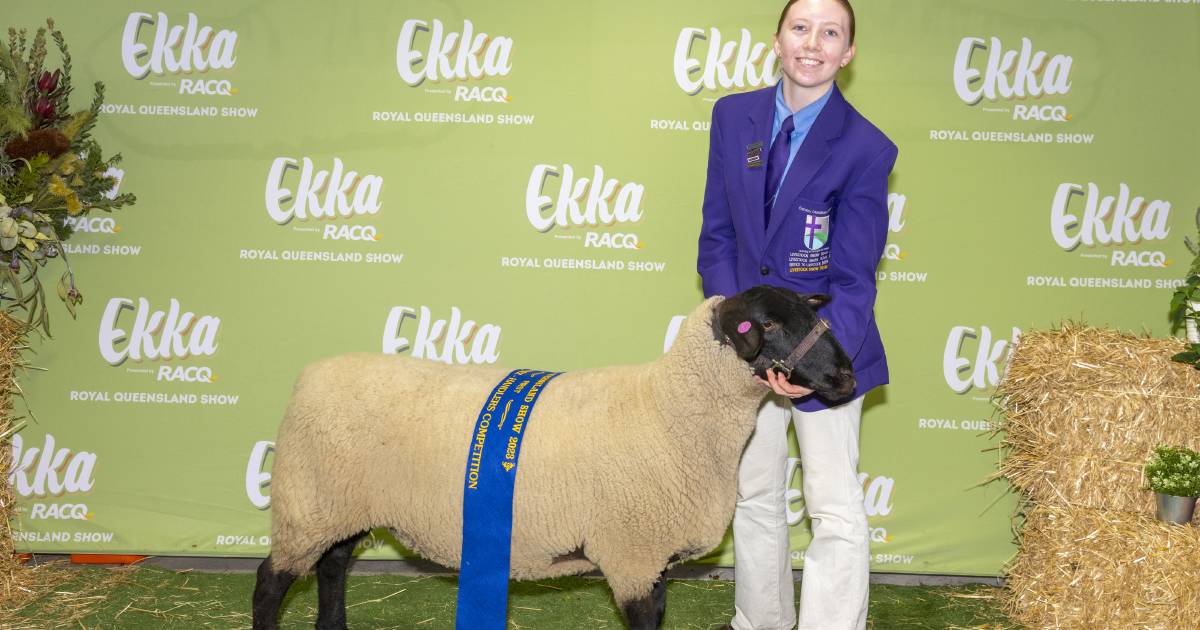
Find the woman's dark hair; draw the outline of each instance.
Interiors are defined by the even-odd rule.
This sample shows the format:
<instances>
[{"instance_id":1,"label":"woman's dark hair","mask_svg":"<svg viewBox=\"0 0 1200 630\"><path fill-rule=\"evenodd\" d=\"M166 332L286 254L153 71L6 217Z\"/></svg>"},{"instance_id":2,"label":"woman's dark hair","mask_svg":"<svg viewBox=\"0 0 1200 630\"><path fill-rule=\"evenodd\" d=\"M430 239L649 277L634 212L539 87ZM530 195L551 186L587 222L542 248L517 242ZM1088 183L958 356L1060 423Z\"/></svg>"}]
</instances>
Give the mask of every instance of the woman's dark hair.
<instances>
[{"instance_id":1,"label":"woman's dark hair","mask_svg":"<svg viewBox=\"0 0 1200 630\"><path fill-rule=\"evenodd\" d=\"M855 15L849 0L836 0L847 12L850 18L849 25L849 43L853 45L855 36ZM799 0L789 0L781 12L776 31L777 36L781 32L783 23L790 7Z\"/></svg>"}]
</instances>

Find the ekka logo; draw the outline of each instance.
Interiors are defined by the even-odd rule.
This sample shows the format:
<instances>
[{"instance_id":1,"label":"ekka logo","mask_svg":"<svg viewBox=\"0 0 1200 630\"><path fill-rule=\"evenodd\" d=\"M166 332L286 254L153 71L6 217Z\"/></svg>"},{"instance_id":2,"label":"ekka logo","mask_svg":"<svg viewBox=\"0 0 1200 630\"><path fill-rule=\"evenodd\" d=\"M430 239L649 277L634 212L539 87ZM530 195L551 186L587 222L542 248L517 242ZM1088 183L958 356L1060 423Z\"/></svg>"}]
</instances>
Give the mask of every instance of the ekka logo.
<instances>
[{"instance_id":1,"label":"ekka logo","mask_svg":"<svg viewBox=\"0 0 1200 630\"><path fill-rule=\"evenodd\" d=\"M267 460L274 452L275 443L271 441L260 441L255 443L247 462L245 473L245 490L248 498L257 509L264 510L270 507L270 494L266 491L270 484L271 474L268 470Z\"/></svg>"},{"instance_id":2,"label":"ekka logo","mask_svg":"<svg viewBox=\"0 0 1200 630\"><path fill-rule=\"evenodd\" d=\"M97 463L97 454L86 451L75 451L58 445L54 435L47 433L41 446L26 447L22 433L12 435L12 462L9 477L10 486L23 498L36 498L88 492L95 486L94 473Z\"/></svg>"},{"instance_id":3,"label":"ekka logo","mask_svg":"<svg viewBox=\"0 0 1200 630\"><path fill-rule=\"evenodd\" d=\"M1012 107L1012 120L1031 120L1065 122L1073 118L1064 104L1039 104L1032 101L1042 98L1067 95L1071 88L1072 57L1064 54L1052 54L1034 49L1033 42L1027 37L1022 38L1019 50L1006 50L1000 38L965 37L960 42L954 61L953 82L956 93L965 104L973 106L985 101L992 102L1015 100Z\"/></svg>"},{"instance_id":4,"label":"ekka logo","mask_svg":"<svg viewBox=\"0 0 1200 630\"><path fill-rule=\"evenodd\" d=\"M974 327L954 326L948 335L943 357L943 373L946 384L957 394L965 394L973 388L984 389L998 385L1003 375L1012 351L1020 337L1021 330L1013 326L1011 337L1007 339L994 339L992 331L986 326ZM962 356L966 353L970 357L970 344L973 340L976 345L973 359Z\"/></svg>"},{"instance_id":5,"label":"ekka logo","mask_svg":"<svg viewBox=\"0 0 1200 630\"><path fill-rule=\"evenodd\" d=\"M382 352L392 354L410 352L413 357L439 361L449 364L491 364L496 362L500 355L501 327L493 324L478 324L473 320L464 320L460 308L452 306L449 320L437 319L428 307L422 305L419 310L406 306L396 306L389 311L382 338ZM416 334L413 340L400 335L405 323L411 319L416 319Z\"/></svg>"},{"instance_id":6,"label":"ekka logo","mask_svg":"<svg viewBox=\"0 0 1200 630\"><path fill-rule=\"evenodd\" d=\"M1116 195L1104 195L1099 185L1090 182L1085 185L1064 181L1056 190L1051 207L1050 231L1055 243L1066 252L1075 251L1081 244L1088 247L1103 246L1113 247L1109 258L1111 266L1166 267L1169 263L1165 253L1157 250L1135 251L1118 247L1168 239L1171 231L1169 224L1172 205L1168 202L1133 195L1129 186L1123 182L1119 183Z\"/></svg>"},{"instance_id":7,"label":"ekka logo","mask_svg":"<svg viewBox=\"0 0 1200 630\"><path fill-rule=\"evenodd\" d=\"M98 338L100 354L109 365L116 367L131 359L136 362L144 359L161 361L184 360L194 357L212 357L218 349L218 337L221 321L218 317L183 310L179 300L171 298L167 311L155 310L146 298L140 297L135 300L115 296L108 301L100 321ZM156 374L156 380L210 383L216 380L210 367L203 366L159 365ZM134 310L132 325L128 330L118 326L128 326L129 319L121 320L125 312Z\"/></svg>"},{"instance_id":8,"label":"ekka logo","mask_svg":"<svg viewBox=\"0 0 1200 630\"><path fill-rule=\"evenodd\" d=\"M236 31L201 26L195 13L188 12L186 24L172 24L168 15L160 11L156 14L133 12L127 17L122 36L122 63L127 73L135 79L141 80L153 75L205 75L212 71L233 69L237 59L235 55L238 35ZM181 77L179 81L179 93L229 96L238 92L230 80L218 78L203 78Z\"/></svg>"},{"instance_id":9,"label":"ekka logo","mask_svg":"<svg viewBox=\"0 0 1200 630\"><path fill-rule=\"evenodd\" d=\"M525 200L526 215L533 229L545 233L555 228L586 227L602 227L639 222L643 216L642 202L645 191L644 186L632 181L622 183L606 176L604 169L599 165L594 166L591 177L578 177L574 168L570 164L559 165L539 164L533 167L527 185ZM640 249L645 245L632 231L612 232L588 231L583 238L584 246L589 248L628 249ZM556 192L554 178L559 178Z\"/></svg>"},{"instance_id":10,"label":"ekka logo","mask_svg":"<svg viewBox=\"0 0 1200 630\"><path fill-rule=\"evenodd\" d=\"M401 28L396 47L396 63L398 74L407 85L417 87L427 80L431 82L480 80L508 76L512 69L513 40L509 37L478 32L472 20L464 20L462 31L448 31L442 21L436 18L429 21L414 19L406 20ZM455 101L502 103L511 102L512 98L505 87L457 85L453 91Z\"/></svg>"},{"instance_id":11,"label":"ekka logo","mask_svg":"<svg viewBox=\"0 0 1200 630\"><path fill-rule=\"evenodd\" d=\"M904 214L907 203L907 196L897 193L890 193L887 198L887 206L889 217L889 223L888 230L889 234L899 234L905 226ZM885 247L883 254L883 259L898 261L903 260L905 254L898 244L888 242Z\"/></svg>"},{"instance_id":12,"label":"ekka logo","mask_svg":"<svg viewBox=\"0 0 1200 630\"><path fill-rule=\"evenodd\" d=\"M304 156L300 161L290 157L276 157L272 163L267 176L265 188L265 205L268 216L278 225L285 225L294 220L305 221L312 219L344 219L378 214L382 208L380 197L384 181L380 176L348 170L340 158L334 156L331 170L316 169L313 159ZM367 241L379 241L381 236L374 225L342 225L326 223L321 233L323 239ZM290 173L299 171L293 188L289 187Z\"/></svg>"},{"instance_id":13,"label":"ekka logo","mask_svg":"<svg viewBox=\"0 0 1200 630\"><path fill-rule=\"evenodd\" d=\"M779 76L777 58L772 43L752 42L750 31L745 28L740 29L740 38L725 41L719 28L712 27L707 30L691 27L681 29L676 41L673 62L674 75L677 86L688 95L698 95L702 90L713 91L723 90L727 91L751 89L773 85Z\"/></svg>"}]
</instances>

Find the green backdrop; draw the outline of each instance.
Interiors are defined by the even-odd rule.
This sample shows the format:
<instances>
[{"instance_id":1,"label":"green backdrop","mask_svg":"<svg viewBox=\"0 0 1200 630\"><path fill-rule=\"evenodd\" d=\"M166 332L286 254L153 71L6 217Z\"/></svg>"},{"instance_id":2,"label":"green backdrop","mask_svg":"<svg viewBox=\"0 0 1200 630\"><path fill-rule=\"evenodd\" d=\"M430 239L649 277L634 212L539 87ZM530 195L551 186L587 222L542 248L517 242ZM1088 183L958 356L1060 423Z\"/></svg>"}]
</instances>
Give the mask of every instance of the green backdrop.
<instances>
[{"instance_id":1,"label":"green backdrop","mask_svg":"<svg viewBox=\"0 0 1200 630\"><path fill-rule=\"evenodd\" d=\"M122 190L138 194L136 207L81 222L69 248L86 300L76 321L56 310L53 341L36 344L38 371L21 381L37 417L16 437L13 479L20 496L18 547L23 550L263 557L268 549L270 444L298 369L310 360L345 351L388 351L442 361L561 370L650 360L661 353L679 319L701 299L695 264L710 112L717 97L774 83L771 36L782 2L675 2L220 2L189 10L175 3L61 2L51 7L72 48L76 86L104 80L108 99L97 133L105 150L124 154ZM848 98L900 146L889 202L893 227L879 273L878 317L892 366L892 384L870 394L862 431L862 467L877 571L995 575L1011 554L1013 497L1002 483L979 486L996 468L990 394L1019 329L1050 326L1066 317L1166 335L1168 299L1188 260L1183 242L1200 196L1194 161L1200 141L1200 3L1059 0L859 0L857 58L840 78ZM23 3L5 9L8 24L36 28L48 7ZM793 477L794 549L807 541L798 471ZM395 557L399 550L383 535L365 542L369 557ZM543 289L516 302L507 290L531 283ZM732 562L728 544L712 558Z\"/></svg>"}]
</instances>

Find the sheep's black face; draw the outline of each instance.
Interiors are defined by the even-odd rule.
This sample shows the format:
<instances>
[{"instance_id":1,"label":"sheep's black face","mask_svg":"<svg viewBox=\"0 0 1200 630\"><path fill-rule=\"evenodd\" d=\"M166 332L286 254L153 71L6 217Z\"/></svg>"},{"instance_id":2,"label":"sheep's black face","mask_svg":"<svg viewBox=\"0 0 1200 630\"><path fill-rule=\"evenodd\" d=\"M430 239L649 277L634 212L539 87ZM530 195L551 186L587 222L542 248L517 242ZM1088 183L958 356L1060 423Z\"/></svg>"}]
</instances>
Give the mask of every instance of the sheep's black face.
<instances>
[{"instance_id":1,"label":"sheep's black face","mask_svg":"<svg viewBox=\"0 0 1200 630\"><path fill-rule=\"evenodd\" d=\"M767 369L773 369L782 374L784 370L772 366L773 361L785 361L793 351L818 324L819 318L814 309L826 304L830 298L826 295L807 295L776 287L763 285L749 289L726 299L717 306L715 315L716 333L731 344L742 359L753 365L758 376L765 378ZM785 365L792 371L787 382L805 387L832 401L844 400L854 393L856 383L850 359L831 333L827 332L818 337L812 348L792 365Z\"/></svg>"}]
</instances>

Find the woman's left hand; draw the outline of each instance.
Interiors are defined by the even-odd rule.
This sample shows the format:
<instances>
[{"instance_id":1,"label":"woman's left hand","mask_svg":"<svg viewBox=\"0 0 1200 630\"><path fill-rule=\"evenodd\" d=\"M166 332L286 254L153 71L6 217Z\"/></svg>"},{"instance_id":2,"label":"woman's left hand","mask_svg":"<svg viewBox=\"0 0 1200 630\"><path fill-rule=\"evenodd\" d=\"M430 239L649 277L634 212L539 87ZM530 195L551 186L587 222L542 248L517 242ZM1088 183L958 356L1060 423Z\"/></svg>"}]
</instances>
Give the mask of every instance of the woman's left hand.
<instances>
[{"instance_id":1,"label":"woman's left hand","mask_svg":"<svg viewBox=\"0 0 1200 630\"><path fill-rule=\"evenodd\" d=\"M802 386L789 383L785 377L772 369L767 369L767 380L756 376L757 380L770 388L777 394L790 398L799 398L813 393L813 391Z\"/></svg>"}]
</instances>

